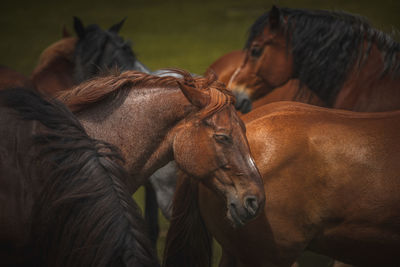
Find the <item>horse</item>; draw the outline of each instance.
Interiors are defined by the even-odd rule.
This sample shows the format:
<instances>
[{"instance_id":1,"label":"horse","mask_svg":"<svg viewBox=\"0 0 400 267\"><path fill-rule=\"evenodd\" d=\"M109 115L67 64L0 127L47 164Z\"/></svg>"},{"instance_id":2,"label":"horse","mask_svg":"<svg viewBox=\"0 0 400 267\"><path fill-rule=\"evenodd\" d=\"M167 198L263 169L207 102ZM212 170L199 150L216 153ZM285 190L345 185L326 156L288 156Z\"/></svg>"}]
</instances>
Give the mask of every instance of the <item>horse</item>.
<instances>
[{"instance_id":1,"label":"horse","mask_svg":"<svg viewBox=\"0 0 400 267\"><path fill-rule=\"evenodd\" d=\"M28 77L16 71L5 66L0 65L0 90L12 87L32 87L32 85Z\"/></svg>"},{"instance_id":2,"label":"horse","mask_svg":"<svg viewBox=\"0 0 400 267\"><path fill-rule=\"evenodd\" d=\"M270 11L259 17L251 27L249 37L245 46L246 55L229 82L231 89L238 94L244 94L249 99L254 100L285 84L292 79L298 79L301 85L299 91L305 88L313 92L319 98L330 107L358 111L388 111L400 108L400 44L390 36L370 26L366 19L359 16L342 12L332 11L280 8L274 6Z\"/></svg>"},{"instance_id":3,"label":"horse","mask_svg":"<svg viewBox=\"0 0 400 267\"><path fill-rule=\"evenodd\" d=\"M133 193L147 181L148 177L161 167L174 160L181 170L222 194L227 200L228 217L235 223L241 225L257 215L263 204L265 198L260 175L251 156L245 135L245 128L234 108L234 97L214 76L206 77L192 77L187 71L171 70L183 78L168 76L161 77L136 71L127 71L120 73L112 73L107 76L94 78L60 94L58 98L74 112L90 136L109 142L117 146L126 160L125 165L131 176L128 182L129 191ZM202 179L212 173L217 179Z\"/></svg>"},{"instance_id":4,"label":"horse","mask_svg":"<svg viewBox=\"0 0 400 267\"><path fill-rule=\"evenodd\" d=\"M75 50L75 60L74 77L76 82L79 83L97 75L103 70L118 67L121 71L126 70L135 70L147 73L151 71L139 61L132 49L130 42L124 41L122 37L118 35L119 32L124 23L125 19L112 26L106 31L102 30L98 25L94 24L85 27L80 19L74 16L74 28L78 38Z\"/></svg>"},{"instance_id":5,"label":"horse","mask_svg":"<svg viewBox=\"0 0 400 267\"><path fill-rule=\"evenodd\" d=\"M67 108L59 102L46 100L34 91L21 88L0 90L0 107L1 113L0 124L2 128L0 142L0 210L0 257L2 266L141 266L154 267L159 266L155 251L153 251L150 241L144 233L145 225L139 209L126 188L128 175L121 165L123 160L117 148L105 142L89 138L82 126Z\"/></svg>"},{"instance_id":6,"label":"horse","mask_svg":"<svg viewBox=\"0 0 400 267\"><path fill-rule=\"evenodd\" d=\"M315 93L311 91L297 79L291 79L280 87L269 90L265 88L259 88L256 95L252 94L250 99L249 94L236 90L233 91L236 98L236 103L235 107L243 114L250 112L254 108L270 103L278 101L294 101L316 105L324 107L328 105L318 97ZM206 76L214 73L218 75L218 80L226 84L228 88L231 88L232 77L235 76L246 55L245 51L241 50L235 50L225 54L219 58L208 67L204 75Z\"/></svg>"},{"instance_id":7,"label":"horse","mask_svg":"<svg viewBox=\"0 0 400 267\"><path fill-rule=\"evenodd\" d=\"M75 83L73 76L74 68L74 52L77 41L77 37L65 36L64 37L44 50L40 56L38 63L31 75L30 78L34 87L40 92L44 94L54 96L58 91L66 90L73 86Z\"/></svg>"},{"instance_id":8,"label":"horse","mask_svg":"<svg viewBox=\"0 0 400 267\"><path fill-rule=\"evenodd\" d=\"M31 79L38 90L49 95L55 96L61 91L70 89L74 85L107 71L109 69L117 67L121 70L131 69L150 73L149 69L138 60L131 48L130 43L124 40L118 33L123 25L125 19L113 25L107 30L102 30L97 24L88 25L86 28L80 18L74 17L74 29L77 37L71 37L64 28L63 38L45 49L39 58L39 62L32 73Z\"/></svg>"},{"instance_id":9,"label":"horse","mask_svg":"<svg viewBox=\"0 0 400 267\"><path fill-rule=\"evenodd\" d=\"M324 108L295 102L276 102L256 109L242 117L247 129L247 136L254 158L263 178L266 200L263 212L256 218L240 228L236 228L222 215L225 209L224 202L213 192L200 184L191 183L189 179L180 177L174 203L173 216L179 222L172 221L170 230L185 229L185 233L196 233L197 237L183 236L176 240L167 235L166 259L173 258L176 248L182 248L195 259L211 257L200 248L214 236L224 249L220 266L290 266L302 252L307 249L358 266L398 266L398 251L400 247L400 210L399 206L400 172L398 162L400 158L400 111L376 113L362 113ZM178 261L164 261L164 266L210 266L187 262L183 265ZM186 202L179 201L186 196Z\"/></svg>"},{"instance_id":10,"label":"horse","mask_svg":"<svg viewBox=\"0 0 400 267\"><path fill-rule=\"evenodd\" d=\"M147 67L138 60L129 43L123 40L118 34L125 20L125 19L113 25L107 30L103 30L97 25L90 25L85 27L82 21L78 18L74 16L74 29L78 38L72 37L64 27L63 32L63 38L45 50L40 57L39 62L31 77L36 89L46 94L53 96L57 96L62 91L69 90L72 86L106 72L114 68L121 70L135 70L147 73L151 72ZM163 198L172 199L169 195L172 193L170 189L174 188L174 180L168 189L163 191L165 183L161 176L169 168L164 168L158 172L145 186L146 193L145 206L145 215L146 221L149 226L149 234L155 246L157 241L159 232L158 217L158 205L160 205L164 215L168 218L168 202ZM168 73L164 70L158 70L153 73L160 76L167 75L178 75L174 73Z\"/></svg>"}]
</instances>

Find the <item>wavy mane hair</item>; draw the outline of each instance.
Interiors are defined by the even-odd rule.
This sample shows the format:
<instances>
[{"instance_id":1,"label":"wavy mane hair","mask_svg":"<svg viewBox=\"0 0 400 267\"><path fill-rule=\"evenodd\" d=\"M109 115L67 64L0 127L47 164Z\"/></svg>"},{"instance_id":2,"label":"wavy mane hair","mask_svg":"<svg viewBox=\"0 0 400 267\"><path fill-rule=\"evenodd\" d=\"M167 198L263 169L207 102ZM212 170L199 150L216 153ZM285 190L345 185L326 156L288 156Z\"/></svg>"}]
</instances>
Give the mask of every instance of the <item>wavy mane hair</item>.
<instances>
[{"instance_id":1,"label":"wavy mane hair","mask_svg":"<svg viewBox=\"0 0 400 267\"><path fill-rule=\"evenodd\" d=\"M127 190L127 173L121 166L122 159L117 148L107 143L92 139L87 135L79 122L65 106L58 102L50 102L45 100L36 93L25 89L11 89L0 92L0 103L17 112L18 116L24 120L37 121L44 127L40 127L33 139L34 156L29 174L36 175L36 179L42 183L42 190L33 204L32 219L32 246L35 250L39 265L48 266L158 266L157 259L145 234L144 223L138 207Z\"/></svg>"},{"instance_id":2,"label":"wavy mane hair","mask_svg":"<svg viewBox=\"0 0 400 267\"><path fill-rule=\"evenodd\" d=\"M235 99L232 93L225 88L224 84L218 81L215 75L210 75L206 77L192 77L190 73L186 71L178 69L166 69L182 76L182 78L170 76L157 76L136 71L126 71L121 73L117 71L112 72L106 76L94 78L88 81L82 83L67 91L61 93L57 98L65 104L74 112L79 112L92 105L108 98L115 99L119 93L125 90L130 90L145 89L157 87L169 89L185 86L191 87L203 93L208 95L209 100L206 106L197 115L203 119L217 112L226 106L235 103Z\"/></svg>"},{"instance_id":3,"label":"wavy mane hair","mask_svg":"<svg viewBox=\"0 0 400 267\"><path fill-rule=\"evenodd\" d=\"M301 9L279 8L281 15L281 21L285 18L286 23L281 23L281 29L286 36L286 43L290 45L294 63L294 78L298 78L302 84L305 84L323 100L327 103L332 104L345 81L352 67L356 64L360 68L370 54L372 45L376 44L382 55L384 66L381 73L381 78L389 74L398 77L400 73L400 44L394 40L392 36L372 27L366 19L360 16L338 11L310 10ZM249 36L244 49L249 49L253 40L262 33L263 29L268 25L269 13L265 13L254 22L249 31Z\"/></svg>"}]
</instances>

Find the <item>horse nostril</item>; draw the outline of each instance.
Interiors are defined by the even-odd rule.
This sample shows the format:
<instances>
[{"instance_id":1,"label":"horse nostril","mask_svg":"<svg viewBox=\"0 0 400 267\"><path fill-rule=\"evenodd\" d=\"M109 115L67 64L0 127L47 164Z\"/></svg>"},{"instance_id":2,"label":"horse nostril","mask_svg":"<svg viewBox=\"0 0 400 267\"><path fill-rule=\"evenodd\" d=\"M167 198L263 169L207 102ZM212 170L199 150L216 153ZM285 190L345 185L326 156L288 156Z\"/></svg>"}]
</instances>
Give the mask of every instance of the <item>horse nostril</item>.
<instances>
[{"instance_id":1,"label":"horse nostril","mask_svg":"<svg viewBox=\"0 0 400 267\"><path fill-rule=\"evenodd\" d=\"M244 200L244 205L250 216L252 216L256 215L257 212L259 207L258 205L258 201L256 196L246 196Z\"/></svg>"}]
</instances>

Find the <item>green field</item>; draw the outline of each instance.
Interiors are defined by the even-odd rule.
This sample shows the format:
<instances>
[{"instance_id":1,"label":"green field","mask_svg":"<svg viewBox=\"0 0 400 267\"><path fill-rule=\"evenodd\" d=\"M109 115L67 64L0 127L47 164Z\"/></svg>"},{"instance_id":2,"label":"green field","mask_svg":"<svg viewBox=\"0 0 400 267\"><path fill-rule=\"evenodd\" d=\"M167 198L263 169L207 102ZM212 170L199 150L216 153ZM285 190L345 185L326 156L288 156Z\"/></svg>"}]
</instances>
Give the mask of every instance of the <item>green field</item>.
<instances>
[{"instance_id":1,"label":"green field","mask_svg":"<svg viewBox=\"0 0 400 267\"><path fill-rule=\"evenodd\" d=\"M127 16L127 20L121 31L123 37L132 41L134 50L140 60L152 69L168 67L177 67L186 69L192 72L201 74L215 60L220 56L229 51L242 48L245 42L247 30L257 17L270 8L273 3L279 6L341 10L357 13L366 17L378 28L389 32L394 28L400 29L400 0L362 1L340 0L332 1L302 0L268 1L254 0L250 1L206 0L197 1L181 0L166 1L136 0L127 1L119 0L108 1L104 0L96 1L73 0L63 1L7 1L0 4L0 64L8 66L25 74L29 75L34 67L41 52L52 43L60 39L62 26L66 25L72 32L72 16L79 16L85 24L96 23L105 28L110 26ZM326 260L314 257L315 263L308 260L302 260L302 266L320 266ZM161 252L168 225L163 219L159 251ZM139 191L135 197L142 204L143 192Z\"/></svg>"}]
</instances>

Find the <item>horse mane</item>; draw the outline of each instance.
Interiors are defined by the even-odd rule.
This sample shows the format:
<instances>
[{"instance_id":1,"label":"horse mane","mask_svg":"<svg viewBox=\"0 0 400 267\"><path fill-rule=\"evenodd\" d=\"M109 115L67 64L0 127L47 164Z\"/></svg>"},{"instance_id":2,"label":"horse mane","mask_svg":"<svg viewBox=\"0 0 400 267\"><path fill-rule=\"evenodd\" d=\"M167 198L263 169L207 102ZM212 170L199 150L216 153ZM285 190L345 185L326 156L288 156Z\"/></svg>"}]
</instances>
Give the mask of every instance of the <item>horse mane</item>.
<instances>
[{"instance_id":1,"label":"horse mane","mask_svg":"<svg viewBox=\"0 0 400 267\"><path fill-rule=\"evenodd\" d=\"M202 109L200 116L205 117L216 112L229 104L234 103L234 97L232 93L226 89L223 83L217 81L215 76L199 77L193 77L186 71L178 69L167 69L180 75L184 78L179 78L171 76L157 76L136 71L129 71L121 72L115 71L106 76L97 77L82 83L74 87L70 90L62 92L57 98L60 100L74 112L79 112L92 105L107 98L115 98L123 90L145 89L158 87L169 88L179 88L178 82L196 87L199 90L207 90L210 97L210 101L206 107Z\"/></svg>"},{"instance_id":2,"label":"horse mane","mask_svg":"<svg viewBox=\"0 0 400 267\"><path fill-rule=\"evenodd\" d=\"M174 195L172 207L172 215L169 229L167 234L164 252L163 267L204 267L211 266L212 254L212 238L205 225L200 213L198 203L198 181L193 181L191 177L179 170L179 178L177 182L177 189Z\"/></svg>"},{"instance_id":3,"label":"horse mane","mask_svg":"<svg viewBox=\"0 0 400 267\"><path fill-rule=\"evenodd\" d=\"M350 70L356 64L359 69L370 54L372 45L375 44L382 53L384 66L381 73L382 77L389 74L394 75L400 75L400 44L394 40L392 36L372 27L364 17L340 11L311 10L301 9L280 8L281 15L287 20L282 29L286 36L286 42L291 45L294 63L294 77L298 79L321 98L325 102L331 106L344 83ZM252 41L259 35L268 24L269 13L265 13L254 22L249 31L249 36L244 49L249 49Z\"/></svg>"},{"instance_id":4,"label":"horse mane","mask_svg":"<svg viewBox=\"0 0 400 267\"><path fill-rule=\"evenodd\" d=\"M130 41L126 41L116 32L109 30L103 30L96 24L91 24L84 28L85 35L78 39L78 40L74 54L75 61L74 78L78 83L86 80L96 75L105 68L110 68L116 66L123 70L127 70L132 69L137 58L133 50L132 50ZM112 43L115 48L112 52L112 54L106 54L105 51L107 43ZM123 53L116 53L119 51Z\"/></svg>"},{"instance_id":5,"label":"horse mane","mask_svg":"<svg viewBox=\"0 0 400 267\"><path fill-rule=\"evenodd\" d=\"M77 42L77 37L68 37L60 40L54 43L45 49L41 54L37 65L32 73L33 78L37 74L41 73L51 65L55 61L61 58L69 62L74 62L74 57L75 46Z\"/></svg>"},{"instance_id":6,"label":"horse mane","mask_svg":"<svg viewBox=\"0 0 400 267\"><path fill-rule=\"evenodd\" d=\"M33 247L40 253L39 259L45 266L158 266L157 260L145 233L144 223L138 207L127 190L126 182L128 178L126 171L120 165L122 159L117 148L107 143L92 139L88 136L79 122L65 106L58 102L50 102L40 97L36 92L23 89L13 89L0 92L0 98L7 107L16 111L22 119L38 121L45 128L37 133L34 138L34 145L37 156L30 167L38 170L39 177L43 182L43 188L34 204L33 210L34 222L32 228L32 239L35 243Z\"/></svg>"}]
</instances>

